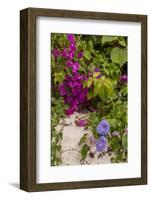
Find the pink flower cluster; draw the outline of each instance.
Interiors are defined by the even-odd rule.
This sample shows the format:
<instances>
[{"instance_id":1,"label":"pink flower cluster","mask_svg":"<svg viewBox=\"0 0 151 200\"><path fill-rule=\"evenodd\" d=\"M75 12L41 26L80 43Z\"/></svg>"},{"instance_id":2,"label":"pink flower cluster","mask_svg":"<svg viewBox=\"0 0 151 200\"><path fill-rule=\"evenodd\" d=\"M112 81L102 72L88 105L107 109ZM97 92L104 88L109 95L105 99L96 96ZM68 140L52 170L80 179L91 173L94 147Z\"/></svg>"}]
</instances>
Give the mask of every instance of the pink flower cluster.
<instances>
[{"instance_id":1,"label":"pink flower cluster","mask_svg":"<svg viewBox=\"0 0 151 200\"><path fill-rule=\"evenodd\" d=\"M61 96L63 96L64 100L64 102L70 106L66 111L66 114L69 115L73 114L74 111L79 111L81 107L81 105L86 105L87 101L87 95L88 91L87 88L83 88L83 81L87 79L87 77L78 73L74 73L74 76L71 76L67 75L64 81L59 86L59 91Z\"/></svg>"},{"instance_id":2,"label":"pink flower cluster","mask_svg":"<svg viewBox=\"0 0 151 200\"><path fill-rule=\"evenodd\" d=\"M68 34L67 37L68 43L69 41L69 45L66 49L66 47L62 50L61 51L57 49L53 49L52 53L55 58L61 57L60 56L66 60L65 63L66 67L71 67L73 73L76 73L80 67L79 63L77 62L79 61L75 61L74 57L75 59L76 55L78 59L81 59L83 56L83 52L81 51L77 52L77 56L76 53L77 49L76 46L76 42L75 38L73 34Z\"/></svg>"},{"instance_id":3,"label":"pink flower cluster","mask_svg":"<svg viewBox=\"0 0 151 200\"><path fill-rule=\"evenodd\" d=\"M73 114L74 111L79 111L81 107L81 105L85 105L87 102L87 96L88 90L85 88L83 88L83 81L87 79L87 77L86 76L79 73L78 71L80 67L80 65L78 61L80 59L83 57L83 52L81 51L77 51L76 42L75 36L73 34L69 34L68 33L67 38L69 45L62 50L54 49L53 51L53 55L56 59L60 56L65 59L65 68L71 68L72 73L70 74L72 75L66 75L65 79L59 86L59 92L62 97L63 95L64 101L65 103L69 105L69 108L65 111L67 115L69 115Z\"/></svg>"}]
</instances>

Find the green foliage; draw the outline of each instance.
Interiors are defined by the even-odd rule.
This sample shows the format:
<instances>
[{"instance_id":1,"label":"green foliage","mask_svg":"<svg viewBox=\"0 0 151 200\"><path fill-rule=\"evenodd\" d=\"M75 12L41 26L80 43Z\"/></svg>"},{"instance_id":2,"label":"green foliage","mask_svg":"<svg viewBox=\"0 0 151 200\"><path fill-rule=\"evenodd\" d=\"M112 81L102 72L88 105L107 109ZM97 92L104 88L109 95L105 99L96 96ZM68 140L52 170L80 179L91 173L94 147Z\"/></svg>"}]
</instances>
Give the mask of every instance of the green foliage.
<instances>
[{"instance_id":1,"label":"green foliage","mask_svg":"<svg viewBox=\"0 0 151 200\"><path fill-rule=\"evenodd\" d=\"M62 83L62 81L63 81L65 77L65 73L61 72L57 73L54 73L54 80L55 84L58 83Z\"/></svg>"},{"instance_id":2,"label":"green foliage","mask_svg":"<svg viewBox=\"0 0 151 200\"><path fill-rule=\"evenodd\" d=\"M85 143L82 147L81 151L80 151L83 161L85 159L89 150L89 146L86 144Z\"/></svg>"},{"instance_id":3,"label":"green foliage","mask_svg":"<svg viewBox=\"0 0 151 200\"><path fill-rule=\"evenodd\" d=\"M111 81L103 76L103 78L102 76L99 80L98 78L94 84L94 96L98 96L97 95L99 96L101 100L105 101L113 96L113 85Z\"/></svg>"},{"instance_id":4,"label":"green foliage","mask_svg":"<svg viewBox=\"0 0 151 200\"><path fill-rule=\"evenodd\" d=\"M125 130L127 126L127 86L125 85L121 85L119 89L115 88L115 91L114 91L116 95L111 98L111 100L104 102L106 103L100 102L96 104L98 108L97 112L93 112L90 114L89 121L89 128L91 128L93 135L97 140L99 137L98 133L96 132L96 128L99 123L102 119L107 119L110 125L110 132L118 131L120 135L116 136L112 136L108 137L108 144L114 154L113 156L112 154L111 160L113 163L126 162L127 160L127 138L128 136L124 134Z\"/></svg>"},{"instance_id":5,"label":"green foliage","mask_svg":"<svg viewBox=\"0 0 151 200\"><path fill-rule=\"evenodd\" d=\"M127 138L128 140L127 135L123 135L122 140L122 145L125 150L127 149L128 141L127 142Z\"/></svg>"},{"instance_id":6,"label":"green foliage","mask_svg":"<svg viewBox=\"0 0 151 200\"><path fill-rule=\"evenodd\" d=\"M114 63L119 64L121 66L127 62L127 49L126 48L122 49L123 48L114 47L116 48L113 48L110 55L111 59Z\"/></svg>"},{"instance_id":7,"label":"green foliage","mask_svg":"<svg viewBox=\"0 0 151 200\"><path fill-rule=\"evenodd\" d=\"M79 144L80 145L86 142L87 138L87 134L84 134L81 138Z\"/></svg>"},{"instance_id":8,"label":"green foliage","mask_svg":"<svg viewBox=\"0 0 151 200\"><path fill-rule=\"evenodd\" d=\"M122 86L119 94L123 96L123 97L126 96L127 96L128 90L128 89L127 85L123 85L123 88Z\"/></svg>"},{"instance_id":9,"label":"green foliage","mask_svg":"<svg viewBox=\"0 0 151 200\"><path fill-rule=\"evenodd\" d=\"M57 97L53 96L52 98L51 113L52 117L51 118L51 165L54 166L60 165L62 161L61 160L61 147L60 143L62 139L63 135L62 131L63 125L62 126L62 127L59 132L58 130L57 132L56 128L59 123L59 121L62 117L62 120L65 116L64 111L66 109L66 105L63 103L63 99L61 98L58 99Z\"/></svg>"},{"instance_id":10,"label":"green foliage","mask_svg":"<svg viewBox=\"0 0 151 200\"><path fill-rule=\"evenodd\" d=\"M92 59L91 58L91 53L87 50L88 51L84 51L84 57L88 60Z\"/></svg>"},{"instance_id":11,"label":"green foliage","mask_svg":"<svg viewBox=\"0 0 151 200\"><path fill-rule=\"evenodd\" d=\"M83 85L86 89L86 86L89 90L88 95L88 99L91 99L96 97L97 96L103 101L105 101L113 96L113 94L114 90L113 85L110 79L109 79L104 76L100 77L101 78L96 78L95 76L91 77L87 80L85 81ZM93 86L93 87L90 86L94 85Z\"/></svg>"},{"instance_id":12,"label":"green foliage","mask_svg":"<svg viewBox=\"0 0 151 200\"><path fill-rule=\"evenodd\" d=\"M119 137L112 137L110 141L110 143L112 150L116 153L118 153L120 151L121 145L121 138Z\"/></svg>"},{"instance_id":13,"label":"green foliage","mask_svg":"<svg viewBox=\"0 0 151 200\"><path fill-rule=\"evenodd\" d=\"M125 40L121 40L120 42L119 40L119 44L124 47L126 47L126 43Z\"/></svg>"},{"instance_id":14,"label":"green foliage","mask_svg":"<svg viewBox=\"0 0 151 200\"><path fill-rule=\"evenodd\" d=\"M93 136L97 139L99 138L99 134L96 132L96 128L99 122L100 122L99 115L95 112L91 112L89 118L89 127L92 132Z\"/></svg>"},{"instance_id":15,"label":"green foliage","mask_svg":"<svg viewBox=\"0 0 151 200\"><path fill-rule=\"evenodd\" d=\"M111 161L114 163L127 162L127 135L118 135L120 136L115 136L110 139L109 142L111 148L115 155L113 157L112 155Z\"/></svg>"},{"instance_id":16,"label":"green foliage","mask_svg":"<svg viewBox=\"0 0 151 200\"><path fill-rule=\"evenodd\" d=\"M119 38L116 36L103 36L102 39L102 45L107 44L105 43L110 43L117 40Z\"/></svg>"}]
</instances>

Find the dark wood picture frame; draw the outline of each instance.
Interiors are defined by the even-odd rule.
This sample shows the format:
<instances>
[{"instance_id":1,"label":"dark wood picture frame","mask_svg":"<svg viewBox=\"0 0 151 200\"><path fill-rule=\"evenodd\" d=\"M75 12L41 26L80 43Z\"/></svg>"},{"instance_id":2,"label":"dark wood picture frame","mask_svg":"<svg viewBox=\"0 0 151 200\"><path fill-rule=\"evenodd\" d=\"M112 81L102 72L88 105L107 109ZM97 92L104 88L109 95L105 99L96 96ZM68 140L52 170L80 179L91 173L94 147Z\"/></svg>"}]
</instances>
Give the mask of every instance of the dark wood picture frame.
<instances>
[{"instance_id":1,"label":"dark wood picture frame","mask_svg":"<svg viewBox=\"0 0 151 200\"><path fill-rule=\"evenodd\" d=\"M20 11L20 17L20 189L27 191L35 191L58 190L69 189L92 188L115 186L136 185L147 184L147 16L145 15L124 14L95 12L63 10L46 9L34 8L28 8ZM85 181L71 182L49 183L37 184L36 181L36 19L38 16L53 17L72 18L96 20L124 21L131 22L141 22L141 177L139 178L116 179L108 180L95 180Z\"/></svg>"}]
</instances>

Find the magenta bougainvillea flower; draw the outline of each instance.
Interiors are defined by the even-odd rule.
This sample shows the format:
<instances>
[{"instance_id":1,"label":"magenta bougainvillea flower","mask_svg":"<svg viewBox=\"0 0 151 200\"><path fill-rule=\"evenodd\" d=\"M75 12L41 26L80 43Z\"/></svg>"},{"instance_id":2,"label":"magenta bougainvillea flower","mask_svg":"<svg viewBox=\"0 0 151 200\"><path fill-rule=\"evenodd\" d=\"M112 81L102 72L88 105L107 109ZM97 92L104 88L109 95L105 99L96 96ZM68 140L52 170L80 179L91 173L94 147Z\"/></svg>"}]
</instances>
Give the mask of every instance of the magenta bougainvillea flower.
<instances>
[{"instance_id":1,"label":"magenta bougainvillea flower","mask_svg":"<svg viewBox=\"0 0 151 200\"><path fill-rule=\"evenodd\" d=\"M63 83L59 85L59 87L60 95L63 96L67 95L67 92L65 88L65 84Z\"/></svg>"},{"instance_id":2,"label":"magenta bougainvillea flower","mask_svg":"<svg viewBox=\"0 0 151 200\"><path fill-rule=\"evenodd\" d=\"M75 38L73 34L69 34L67 35L67 39L68 39L70 43L74 44L75 42Z\"/></svg>"},{"instance_id":3,"label":"magenta bougainvillea flower","mask_svg":"<svg viewBox=\"0 0 151 200\"><path fill-rule=\"evenodd\" d=\"M69 108L65 111L66 115L68 115L69 116L73 114L74 112L75 111L71 108Z\"/></svg>"},{"instance_id":4,"label":"magenta bougainvillea flower","mask_svg":"<svg viewBox=\"0 0 151 200\"><path fill-rule=\"evenodd\" d=\"M69 51L67 58L71 59L71 61L74 57L75 52L71 51Z\"/></svg>"},{"instance_id":5,"label":"magenta bougainvillea flower","mask_svg":"<svg viewBox=\"0 0 151 200\"><path fill-rule=\"evenodd\" d=\"M65 47L61 53L62 57L67 58L69 57L69 54L66 48Z\"/></svg>"},{"instance_id":6,"label":"magenta bougainvillea flower","mask_svg":"<svg viewBox=\"0 0 151 200\"><path fill-rule=\"evenodd\" d=\"M60 54L60 53L58 49L53 49L53 56L56 58L58 58Z\"/></svg>"},{"instance_id":7,"label":"magenta bougainvillea flower","mask_svg":"<svg viewBox=\"0 0 151 200\"><path fill-rule=\"evenodd\" d=\"M71 104L75 104L74 97L72 96L67 96L65 101L67 102L65 103Z\"/></svg>"},{"instance_id":8,"label":"magenta bougainvillea flower","mask_svg":"<svg viewBox=\"0 0 151 200\"><path fill-rule=\"evenodd\" d=\"M128 78L129 77L125 74L120 76L120 80L124 82L127 82Z\"/></svg>"},{"instance_id":9,"label":"magenta bougainvillea flower","mask_svg":"<svg viewBox=\"0 0 151 200\"><path fill-rule=\"evenodd\" d=\"M73 61L71 60L67 60L66 62L66 66L71 67L73 65Z\"/></svg>"},{"instance_id":10,"label":"magenta bougainvillea flower","mask_svg":"<svg viewBox=\"0 0 151 200\"><path fill-rule=\"evenodd\" d=\"M88 125L88 120L86 119L79 119L81 120L76 120L75 123L77 126L83 127L87 125Z\"/></svg>"},{"instance_id":11,"label":"magenta bougainvillea flower","mask_svg":"<svg viewBox=\"0 0 151 200\"><path fill-rule=\"evenodd\" d=\"M78 59L81 59L83 56L83 52L79 51L81 52L78 52Z\"/></svg>"},{"instance_id":12,"label":"magenta bougainvillea flower","mask_svg":"<svg viewBox=\"0 0 151 200\"><path fill-rule=\"evenodd\" d=\"M65 47L61 53L62 57L64 57L64 58L72 60L74 57L75 52L73 51L67 50Z\"/></svg>"},{"instance_id":13,"label":"magenta bougainvillea flower","mask_svg":"<svg viewBox=\"0 0 151 200\"><path fill-rule=\"evenodd\" d=\"M96 150L99 152L101 152L105 150L107 146L107 141L106 137L102 136L96 141Z\"/></svg>"},{"instance_id":14,"label":"magenta bougainvillea flower","mask_svg":"<svg viewBox=\"0 0 151 200\"><path fill-rule=\"evenodd\" d=\"M83 103L87 102L87 97L88 89L86 88L85 87L79 95L79 102L82 103Z\"/></svg>"},{"instance_id":15,"label":"magenta bougainvillea flower","mask_svg":"<svg viewBox=\"0 0 151 200\"><path fill-rule=\"evenodd\" d=\"M73 74L75 75L73 76L66 75L64 82L59 85L59 92L62 97L63 95L64 101L64 102L68 104L69 106L70 107L66 110L66 114L69 115L73 114L74 111L78 111L82 105L86 105L87 103L87 95L88 91L87 88L83 88L83 81L87 79L87 77L83 75L81 75L77 72Z\"/></svg>"},{"instance_id":16,"label":"magenta bougainvillea flower","mask_svg":"<svg viewBox=\"0 0 151 200\"><path fill-rule=\"evenodd\" d=\"M76 61L77 62L73 63L71 67L72 67L72 70L74 73L77 72L80 66L78 62Z\"/></svg>"},{"instance_id":17,"label":"magenta bougainvillea flower","mask_svg":"<svg viewBox=\"0 0 151 200\"><path fill-rule=\"evenodd\" d=\"M105 136L109 133L110 127L110 126L107 120L105 120L105 119L101 121L98 125L96 129L99 134L99 135L104 136Z\"/></svg>"},{"instance_id":18,"label":"magenta bougainvillea flower","mask_svg":"<svg viewBox=\"0 0 151 200\"><path fill-rule=\"evenodd\" d=\"M71 43L69 47L70 51L71 51L75 52L76 51L76 47L74 43Z\"/></svg>"}]
</instances>

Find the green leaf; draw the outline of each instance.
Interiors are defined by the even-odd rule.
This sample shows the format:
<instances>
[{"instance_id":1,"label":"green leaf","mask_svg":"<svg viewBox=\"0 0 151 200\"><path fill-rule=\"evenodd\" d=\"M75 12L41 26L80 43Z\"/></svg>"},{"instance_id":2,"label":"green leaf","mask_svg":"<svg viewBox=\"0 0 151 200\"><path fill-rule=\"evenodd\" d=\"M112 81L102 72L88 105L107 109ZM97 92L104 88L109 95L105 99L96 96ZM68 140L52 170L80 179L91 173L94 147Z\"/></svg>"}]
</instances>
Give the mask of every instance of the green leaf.
<instances>
[{"instance_id":1,"label":"green leaf","mask_svg":"<svg viewBox=\"0 0 151 200\"><path fill-rule=\"evenodd\" d=\"M111 129L116 130L117 127L119 122L117 119L108 119L108 121L110 125Z\"/></svg>"},{"instance_id":2,"label":"green leaf","mask_svg":"<svg viewBox=\"0 0 151 200\"><path fill-rule=\"evenodd\" d=\"M85 142L87 138L87 134L84 134L81 138L79 144L80 145L84 143Z\"/></svg>"},{"instance_id":3,"label":"green leaf","mask_svg":"<svg viewBox=\"0 0 151 200\"><path fill-rule=\"evenodd\" d=\"M97 84L97 90L99 91L97 91L100 98L101 99L105 101L109 98L111 98L113 95L113 85L110 79L103 77L102 76L99 80L99 84Z\"/></svg>"},{"instance_id":4,"label":"green leaf","mask_svg":"<svg viewBox=\"0 0 151 200\"><path fill-rule=\"evenodd\" d=\"M87 88L87 84L88 80L87 80L83 82L83 88Z\"/></svg>"},{"instance_id":5,"label":"green leaf","mask_svg":"<svg viewBox=\"0 0 151 200\"><path fill-rule=\"evenodd\" d=\"M102 39L102 45L103 45L107 43L112 42L118 39L117 38L116 36L103 36Z\"/></svg>"},{"instance_id":6,"label":"green leaf","mask_svg":"<svg viewBox=\"0 0 151 200\"><path fill-rule=\"evenodd\" d=\"M124 47L126 47L126 43L125 40L121 40L120 42L119 40L119 44Z\"/></svg>"},{"instance_id":7,"label":"green leaf","mask_svg":"<svg viewBox=\"0 0 151 200\"><path fill-rule=\"evenodd\" d=\"M94 87L94 91L93 95L94 97L98 95L99 93L98 87L96 86Z\"/></svg>"},{"instance_id":8,"label":"green leaf","mask_svg":"<svg viewBox=\"0 0 151 200\"><path fill-rule=\"evenodd\" d=\"M84 144L81 150L81 154L83 161L85 159L89 150L89 146L86 144Z\"/></svg>"},{"instance_id":9,"label":"green leaf","mask_svg":"<svg viewBox=\"0 0 151 200\"><path fill-rule=\"evenodd\" d=\"M63 132L59 132L59 135L60 139L63 139Z\"/></svg>"},{"instance_id":10,"label":"green leaf","mask_svg":"<svg viewBox=\"0 0 151 200\"><path fill-rule=\"evenodd\" d=\"M57 73L54 73L54 82L57 83L57 82L60 83L64 80L64 74L61 72Z\"/></svg>"},{"instance_id":11,"label":"green leaf","mask_svg":"<svg viewBox=\"0 0 151 200\"><path fill-rule=\"evenodd\" d=\"M105 88L106 87L108 95L108 97L112 97L113 95L113 86L112 82L108 79L105 79L104 84Z\"/></svg>"},{"instance_id":12,"label":"green leaf","mask_svg":"<svg viewBox=\"0 0 151 200\"><path fill-rule=\"evenodd\" d=\"M119 152L121 147L120 140L118 137L112 137L111 142L111 146L113 151L118 153Z\"/></svg>"},{"instance_id":13,"label":"green leaf","mask_svg":"<svg viewBox=\"0 0 151 200\"><path fill-rule=\"evenodd\" d=\"M92 78L89 78L87 82L87 88L91 87L93 81Z\"/></svg>"},{"instance_id":14,"label":"green leaf","mask_svg":"<svg viewBox=\"0 0 151 200\"><path fill-rule=\"evenodd\" d=\"M127 85L124 85L120 91L123 96L126 96L128 92L128 90Z\"/></svg>"},{"instance_id":15,"label":"green leaf","mask_svg":"<svg viewBox=\"0 0 151 200\"><path fill-rule=\"evenodd\" d=\"M112 49L110 56L111 60L115 63L120 65L121 66L127 62L127 48L121 49L123 48L116 47Z\"/></svg>"},{"instance_id":16,"label":"green leaf","mask_svg":"<svg viewBox=\"0 0 151 200\"><path fill-rule=\"evenodd\" d=\"M128 143L127 139L127 135L124 135L122 138L122 145L124 149L127 149L127 143Z\"/></svg>"},{"instance_id":17,"label":"green leaf","mask_svg":"<svg viewBox=\"0 0 151 200\"><path fill-rule=\"evenodd\" d=\"M93 41L91 40L90 39L88 43L90 47L92 50L93 48Z\"/></svg>"},{"instance_id":18,"label":"green leaf","mask_svg":"<svg viewBox=\"0 0 151 200\"><path fill-rule=\"evenodd\" d=\"M88 100L92 99L94 96L93 90L89 90L91 91L88 91L87 98L88 96Z\"/></svg>"},{"instance_id":19,"label":"green leaf","mask_svg":"<svg viewBox=\"0 0 151 200\"><path fill-rule=\"evenodd\" d=\"M56 148L59 152L61 149L61 145L56 145Z\"/></svg>"},{"instance_id":20,"label":"green leaf","mask_svg":"<svg viewBox=\"0 0 151 200\"><path fill-rule=\"evenodd\" d=\"M107 100L108 96L108 92L107 88L103 85L102 84L100 91L99 90L99 95L100 99L101 99L105 101Z\"/></svg>"},{"instance_id":21,"label":"green leaf","mask_svg":"<svg viewBox=\"0 0 151 200\"><path fill-rule=\"evenodd\" d=\"M116 158L115 157L111 157L111 161L112 163L116 163Z\"/></svg>"},{"instance_id":22,"label":"green leaf","mask_svg":"<svg viewBox=\"0 0 151 200\"><path fill-rule=\"evenodd\" d=\"M85 50L84 53L84 57L88 60L92 59L91 58L91 53L89 51Z\"/></svg>"},{"instance_id":23,"label":"green leaf","mask_svg":"<svg viewBox=\"0 0 151 200\"><path fill-rule=\"evenodd\" d=\"M93 72L93 77L95 78L99 77L101 73L99 72Z\"/></svg>"}]
</instances>

